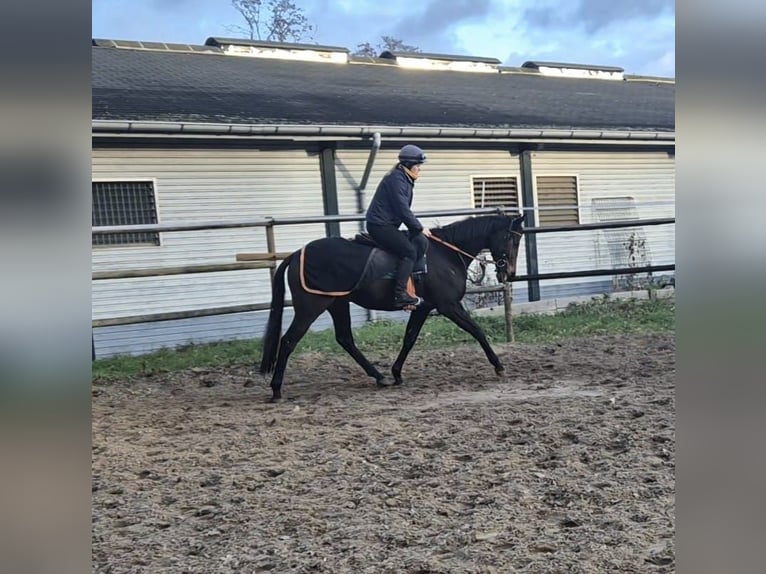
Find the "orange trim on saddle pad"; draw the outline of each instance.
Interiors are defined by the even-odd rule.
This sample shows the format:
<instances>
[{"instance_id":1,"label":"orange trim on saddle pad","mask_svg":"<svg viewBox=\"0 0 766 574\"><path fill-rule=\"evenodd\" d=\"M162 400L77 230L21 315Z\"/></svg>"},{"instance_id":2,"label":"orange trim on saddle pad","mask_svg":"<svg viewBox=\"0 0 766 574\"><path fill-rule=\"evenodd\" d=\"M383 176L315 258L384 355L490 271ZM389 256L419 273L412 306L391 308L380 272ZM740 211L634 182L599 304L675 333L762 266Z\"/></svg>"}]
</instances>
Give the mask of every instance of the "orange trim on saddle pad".
<instances>
[{"instance_id":1,"label":"orange trim on saddle pad","mask_svg":"<svg viewBox=\"0 0 766 574\"><path fill-rule=\"evenodd\" d=\"M301 248L300 256L299 275L302 288L308 293L326 296L332 296L337 297L349 295L352 291L336 292L325 292L309 288L306 283L304 271L305 255L305 246Z\"/></svg>"}]
</instances>

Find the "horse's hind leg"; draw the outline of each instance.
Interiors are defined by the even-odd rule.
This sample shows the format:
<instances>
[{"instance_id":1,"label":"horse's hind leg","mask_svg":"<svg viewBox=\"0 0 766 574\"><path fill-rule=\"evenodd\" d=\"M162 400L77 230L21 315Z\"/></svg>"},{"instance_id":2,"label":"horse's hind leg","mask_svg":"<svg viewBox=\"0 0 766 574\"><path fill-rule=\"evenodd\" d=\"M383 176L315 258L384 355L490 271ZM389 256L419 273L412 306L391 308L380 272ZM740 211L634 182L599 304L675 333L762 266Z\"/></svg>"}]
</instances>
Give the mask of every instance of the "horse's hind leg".
<instances>
[{"instance_id":1,"label":"horse's hind leg","mask_svg":"<svg viewBox=\"0 0 766 574\"><path fill-rule=\"evenodd\" d=\"M389 386L384 377L367 359L358 348L355 344L351 327L350 306L347 300L336 299L329 308L329 311L333 320L336 340L347 353L363 368L367 375L374 378L379 386Z\"/></svg>"},{"instance_id":2,"label":"horse's hind leg","mask_svg":"<svg viewBox=\"0 0 766 574\"><path fill-rule=\"evenodd\" d=\"M392 368L392 372L394 379L394 384L402 384L401 371L404 363L409 353L414 345L425 322L428 317L432 307L425 304L420 304L411 314L407 324L402 348Z\"/></svg>"},{"instance_id":3,"label":"horse's hind leg","mask_svg":"<svg viewBox=\"0 0 766 574\"><path fill-rule=\"evenodd\" d=\"M311 304L299 303L296 299L294 309L295 315L288 329L282 337L271 383L272 393L272 401L277 401L282 398L281 389L284 374L289 356L306 333L311 325L327 308L332 299L324 297L309 296Z\"/></svg>"}]
</instances>

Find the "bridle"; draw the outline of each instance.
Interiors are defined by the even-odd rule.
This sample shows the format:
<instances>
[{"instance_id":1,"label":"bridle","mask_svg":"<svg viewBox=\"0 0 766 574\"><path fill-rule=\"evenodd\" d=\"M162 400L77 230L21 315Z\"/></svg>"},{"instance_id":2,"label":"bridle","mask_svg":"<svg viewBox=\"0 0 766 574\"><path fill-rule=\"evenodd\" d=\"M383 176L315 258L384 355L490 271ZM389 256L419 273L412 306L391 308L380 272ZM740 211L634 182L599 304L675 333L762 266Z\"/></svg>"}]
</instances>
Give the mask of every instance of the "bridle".
<instances>
[{"instance_id":1,"label":"bridle","mask_svg":"<svg viewBox=\"0 0 766 574\"><path fill-rule=\"evenodd\" d=\"M458 247L432 234L429 238L456 252L472 261L477 261L481 268L481 275L478 281L479 282L471 281L477 284L481 282L485 276L487 263L492 263L499 269L505 269L508 265L508 254L504 253L496 260L486 260L470 254L464 251ZM513 234L523 237L523 233L510 229L508 229L506 233L506 238Z\"/></svg>"}]
</instances>

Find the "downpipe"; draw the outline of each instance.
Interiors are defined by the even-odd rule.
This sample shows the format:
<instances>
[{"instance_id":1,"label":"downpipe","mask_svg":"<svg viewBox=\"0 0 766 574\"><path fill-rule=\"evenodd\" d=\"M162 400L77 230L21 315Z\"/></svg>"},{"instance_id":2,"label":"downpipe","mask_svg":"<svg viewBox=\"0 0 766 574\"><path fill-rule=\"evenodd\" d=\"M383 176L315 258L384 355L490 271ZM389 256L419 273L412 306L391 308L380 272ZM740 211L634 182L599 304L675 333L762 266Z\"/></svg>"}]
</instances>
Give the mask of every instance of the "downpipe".
<instances>
[{"instance_id":1,"label":"downpipe","mask_svg":"<svg viewBox=\"0 0 766 574\"><path fill-rule=\"evenodd\" d=\"M381 135L378 131L373 134L372 145L361 181L357 189L357 193L358 213L361 214L365 213L367 204L366 193L366 189L372 168L381 145ZM368 310L367 317L368 321L377 321L377 312L374 310ZM365 226L364 221L359 221L359 228L360 232L365 231Z\"/></svg>"}]
</instances>

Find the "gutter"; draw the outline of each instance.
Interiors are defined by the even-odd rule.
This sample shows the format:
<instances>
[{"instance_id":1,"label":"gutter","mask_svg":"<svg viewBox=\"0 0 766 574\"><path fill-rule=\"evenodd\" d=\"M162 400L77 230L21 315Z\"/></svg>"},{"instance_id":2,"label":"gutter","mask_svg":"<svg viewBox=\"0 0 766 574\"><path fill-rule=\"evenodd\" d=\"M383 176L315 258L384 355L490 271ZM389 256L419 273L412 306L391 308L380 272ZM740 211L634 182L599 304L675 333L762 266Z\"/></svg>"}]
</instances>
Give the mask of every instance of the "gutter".
<instances>
[{"instance_id":1,"label":"gutter","mask_svg":"<svg viewBox=\"0 0 766 574\"><path fill-rule=\"evenodd\" d=\"M92 120L92 132L94 137L105 136L160 136L164 135L197 136L226 136L231 137L266 136L291 138L312 137L350 138L373 137L378 133L382 137L410 139L431 138L493 140L503 139L521 141L579 140L600 141L663 142L675 142L675 131L600 130L586 129L553 129L421 127L318 125L205 123Z\"/></svg>"}]
</instances>

